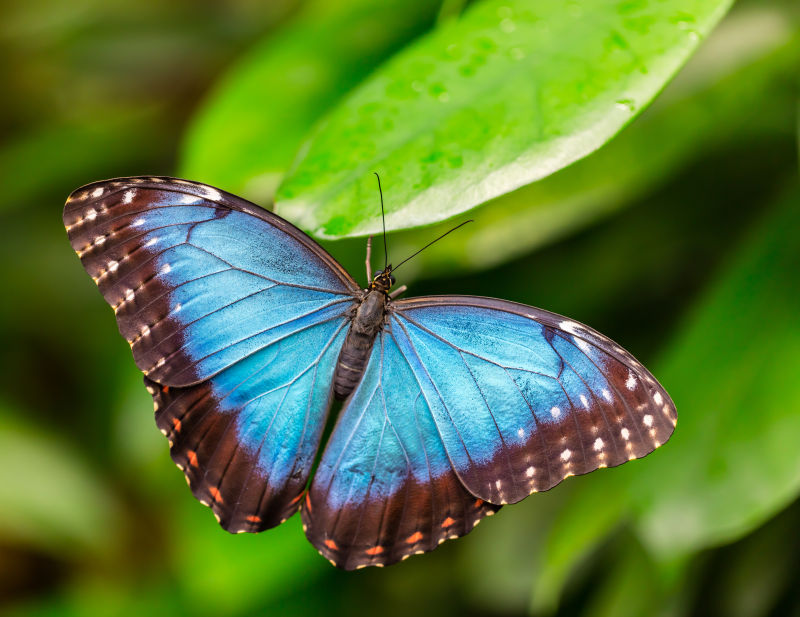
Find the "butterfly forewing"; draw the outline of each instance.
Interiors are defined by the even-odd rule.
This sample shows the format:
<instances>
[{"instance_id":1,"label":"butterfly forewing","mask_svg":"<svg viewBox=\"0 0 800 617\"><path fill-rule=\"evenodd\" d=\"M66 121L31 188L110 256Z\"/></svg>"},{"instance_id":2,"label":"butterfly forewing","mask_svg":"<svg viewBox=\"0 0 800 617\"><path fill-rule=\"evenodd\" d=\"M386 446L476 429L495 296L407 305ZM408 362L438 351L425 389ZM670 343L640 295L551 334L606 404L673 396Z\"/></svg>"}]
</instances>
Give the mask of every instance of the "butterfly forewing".
<instances>
[{"instance_id":1,"label":"butterfly forewing","mask_svg":"<svg viewBox=\"0 0 800 617\"><path fill-rule=\"evenodd\" d=\"M391 327L404 355L411 364L449 458L464 485L473 495L497 504L514 503L536 491L548 490L566 477L616 465L647 454L670 438L677 418L672 400L654 378L633 356L606 337L575 321L538 309L500 300L462 296L409 299L397 303Z\"/></svg>"},{"instance_id":2,"label":"butterfly forewing","mask_svg":"<svg viewBox=\"0 0 800 617\"><path fill-rule=\"evenodd\" d=\"M278 217L243 200L204 185L162 178L132 178L89 185L70 196L63 215L72 245L109 304L114 308L122 335L128 340L139 368L155 382L183 387L208 378L290 332L294 322L306 319L317 311L342 312L357 290L355 283L316 243Z\"/></svg>"}]
</instances>

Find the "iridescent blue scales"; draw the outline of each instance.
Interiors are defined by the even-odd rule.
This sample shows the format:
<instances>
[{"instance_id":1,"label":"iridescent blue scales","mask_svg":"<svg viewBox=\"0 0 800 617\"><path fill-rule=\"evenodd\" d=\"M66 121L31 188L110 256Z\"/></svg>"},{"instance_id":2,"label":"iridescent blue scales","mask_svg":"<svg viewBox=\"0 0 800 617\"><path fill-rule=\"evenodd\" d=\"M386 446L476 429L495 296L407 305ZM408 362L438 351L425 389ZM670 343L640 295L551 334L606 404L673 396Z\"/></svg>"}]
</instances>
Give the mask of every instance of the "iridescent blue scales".
<instances>
[{"instance_id":1,"label":"iridescent blue scales","mask_svg":"<svg viewBox=\"0 0 800 617\"><path fill-rule=\"evenodd\" d=\"M542 310L505 301L467 296L445 296L396 300L386 297L384 314L359 383L346 400L326 445L320 445L333 395L333 379L348 330L358 321L357 310L368 294L320 246L289 223L249 202L202 184L167 178L139 177L89 184L71 195L63 213L71 244L110 305L155 401L157 426L168 436L174 461L184 472L196 498L211 507L223 527L232 532L256 532L278 525L300 508L307 537L330 562L347 569L390 564L469 532L482 518L537 491L547 490L568 477L644 456L669 439L677 419L673 403L651 374L625 350L591 328ZM312 479L313 462L321 450L319 465Z\"/></svg>"}]
</instances>

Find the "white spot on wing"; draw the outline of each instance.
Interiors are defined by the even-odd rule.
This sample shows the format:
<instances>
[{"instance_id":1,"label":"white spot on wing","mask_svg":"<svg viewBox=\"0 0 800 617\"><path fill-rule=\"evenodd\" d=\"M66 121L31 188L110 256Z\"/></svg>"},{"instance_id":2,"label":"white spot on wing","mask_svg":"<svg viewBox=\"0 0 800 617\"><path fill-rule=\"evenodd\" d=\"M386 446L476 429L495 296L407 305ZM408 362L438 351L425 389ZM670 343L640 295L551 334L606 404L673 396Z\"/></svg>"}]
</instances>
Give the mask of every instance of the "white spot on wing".
<instances>
[{"instance_id":1,"label":"white spot on wing","mask_svg":"<svg viewBox=\"0 0 800 617\"><path fill-rule=\"evenodd\" d=\"M663 399L660 393L661 392L656 392L654 396L653 397L654 402L658 405L660 405L663 403Z\"/></svg>"},{"instance_id":2,"label":"white spot on wing","mask_svg":"<svg viewBox=\"0 0 800 617\"><path fill-rule=\"evenodd\" d=\"M623 439L627 441L630 437L630 433L628 429L624 427L621 430L621 435Z\"/></svg>"},{"instance_id":3,"label":"white spot on wing","mask_svg":"<svg viewBox=\"0 0 800 617\"><path fill-rule=\"evenodd\" d=\"M93 198L97 198L101 196L104 192L104 188L100 187L98 187L91 194Z\"/></svg>"},{"instance_id":4,"label":"white spot on wing","mask_svg":"<svg viewBox=\"0 0 800 617\"><path fill-rule=\"evenodd\" d=\"M651 427L653 424L653 416L648 414L643 417L643 422L647 427Z\"/></svg>"},{"instance_id":5,"label":"white spot on wing","mask_svg":"<svg viewBox=\"0 0 800 617\"><path fill-rule=\"evenodd\" d=\"M122 203L125 204L130 204L132 201L135 195L135 190L131 189L131 190L126 191L123 196Z\"/></svg>"},{"instance_id":6,"label":"white spot on wing","mask_svg":"<svg viewBox=\"0 0 800 617\"><path fill-rule=\"evenodd\" d=\"M585 409L586 408L588 411L589 407L588 400L585 395L581 394L580 397L581 402Z\"/></svg>"},{"instance_id":7,"label":"white spot on wing","mask_svg":"<svg viewBox=\"0 0 800 617\"><path fill-rule=\"evenodd\" d=\"M112 260L108 262L107 270L113 273L117 271L119 265L117 261Z\"/></svg>"},{"instance_id":8,"label":"white spot on wing","mask_svg":"<svg viewBox=\"0 0 800 617\"><path fill-rule=\"evenodd\" d=\"M565 449L561 454L561 459L565 461L568 461L571 456L571 452L569 449Z\"/></svg>"},{"instance_id":9,"label":"white spot on wing","mask_svg":"<svg viewBox=\"0 0 800 617\"><path fill-rule=\"evenodd\" d=\"M607 389L603 389L602 391L602 395L607 401L611 402L612 400L611 396L608 390Z\"/></svg>"},{"instance_id":10,"label":"white spot on wing","mask_svg":"<svg viewBox=\"0 0 800 617\"><path fill-rule=\"evenodd\" d=\"M132 301L134 298L134 291L131 289L127 289L125 293L125 297L126 301Z\"/></svg>"},{"instance_id":11,"label":"white spot on wing","mask_svg":"<svg viewBox=\"0 0 800 617\"><path fill-rule=\"evenodd\" d=\"M205 186L200 185L199 188L201 188L203 192L206 199L213 201L220 201L222 198L221 194L215 189L211 187Z\"/></svg>"},{"instance_id":12,"label":"white spot on wing","mask_svg":"<svg viewBox=\"0 0 800 617\"><path fill-rule=\"evenodd\" d=\"M190 194L184 194L180 201L183 204L195 204L200 202L201 198L197 196Z\"/></svg>"},{"instance_id":13,"label":"white spot on wing","mask_svg":"<svg viewBox=\"0 0 800 617\"><path fill-rule=\"evenodd\" d=\"M561 411L559 407L555 406L551 408L550 412L553 418L557 418L561 415Z\"/></svg>"},{"instance_id":14,"label":"white spot on wing","mask_svg":"<svg viewBox=\"0 0 800 617\"><path fill-rule=\"evenodd\" d=\"M87 211L85 218L90 221L96 220L95 219L97 215L96 209L92 208Z\"/></svg>"},{"instance_id":15,"label":"white spot on wing","mask_svg":"<svg viewBox=\"0 0 800 617\"><path fill-rule=\"evenodd\" d=\"M563 321L559 323L559 328L571 334L577 334L577 330L578 330L582 327L579 323L571 321Z\"/></svg>"},{"instance_id":16,"label":"white spot on wing","mask_svg":"<svg viewBox=\"0 0 800 617\"><path fill-rule=\"evenodd\" d=\"M636 381L634 376L632 372L628 372L628 377L626 381L626 387L631 391L635 389L636 385Z\"/></svg>"},{"instance_id":17,"label":"white spot on wing","mask_svg":"<svg viewBox=\"0 0 800 617\"><path fill-rule=\"evenodd\" d=\"M144 217L140 217L132 222L131 225L135 227L143 225L146 222Z\"/></svg>"},{"instance_id":18,"label":"white spot on wing","mask_svg":"<svg viewBox=\"0 0 800 617\"><path fill-rule=\"evenodd\" d=\"M525 434L524 428L520 427L517 432L517 433L520 438L524 438Z\"/></svg>"},{"instance_id":19,"label":"white spot on wing","mask_svg":"<svg viewBox=\"0 0 800 617\"><path fill-rule=\"evenodd\" d=\"M603 449L604 443L602 439L598 437L595 441L593 445L594 450L599 451Z\"/></svg>"},{"instance_id":20,"label":"white spot on wing","mask_svg":"<svg viewBox=\"0 0 800 617\"><path fill-rule=\"evenodd\" d=\"M160 272L163 274L167 274L171 272L171 268L170 264L166 263L161 267L161 268Z\"/></svg>"},{"instance_id":21,"label":"white spot on wing","mask_svg":"<svg viewBox=\"0 0 800 617\"><path fill-rule=\"evenodd\" d=\"M573 340L574 340L576 344L583 352L588 353L591 349L590 345L585 341L577 336L573 336Z\"/></svg>"},{"instance_id":22,"label":"white spot on wing","mask_svg":"<svg viewBox=\"0 0 800 617\"><path fill-rule=\"evenodd\" d=\"M534 475L535 471L534 467L532 466L530 467L528 467L526 471L526 475L529 477L531 477Z\"/></svg>"}]
</instances>

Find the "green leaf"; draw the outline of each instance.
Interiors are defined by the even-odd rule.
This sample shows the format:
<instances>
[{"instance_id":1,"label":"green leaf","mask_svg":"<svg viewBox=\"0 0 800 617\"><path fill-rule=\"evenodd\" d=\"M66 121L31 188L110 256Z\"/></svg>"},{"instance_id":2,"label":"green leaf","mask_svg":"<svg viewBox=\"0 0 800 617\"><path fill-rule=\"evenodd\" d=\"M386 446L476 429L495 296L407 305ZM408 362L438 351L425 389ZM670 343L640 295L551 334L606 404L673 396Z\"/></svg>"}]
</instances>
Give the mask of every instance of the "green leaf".
<instances>
[{"instance_id":1,"label":"green leaf","mask_svg":"<svg viewBox=\"0 0 800 617\"><path fill-rule=\"evenodd\" d=\"M449 22L393 59L328 115L302 151L296 165L277 192L277 212L320 237L341 237L374 233L380 229L380 214L375 205L375 181L370 172L380 172L389 199L386 222L389 229L407 228L444 220L500 195L544 177L595 150L613 136L646 105L678 69L731 4L728 0L667 1L652 3L641 0L545 3L528 0L487 0L472 6L461 19Z\"/></svg>"},{"instance_id":2,"label":"green leaf","mask_svg":"<svg viewBox=\"0 0 800 617\"><path fill-rule=\"evenodd\" d=\"M67 559L85 556L86 552L95 556L108 554L111 548L118 545L121 520L121 511L101 481L71 448L56 438L17 421L7 409L0 409L0 536L7 542L26 544Z\"/></svg>"},{"instance_id":3,"label":"green leaf","mask_svg":"<svg viewBox=\"0 0 800 617\"><path fill-rule=\"evenodd\" d=\"M588 157L544 179L488 203L469 214L477 222L458 231L457 239L439 242L404 267L404 281L419 272L428 277L460 270L476 270L492 267L554 241L630 205L645 191L650 190L681 168L711 150L769 136L786 134L795 112L796 89L792 81L800 51L800 31L787 14L771 6L761 5L732 11L659 98L617 138ZM449 221L430 228L402 232L389 239L393 254L406 255L453 226Z\"/></svg>"},{"instance_id":4,"label":"green leaf","mask_svg":"<svg viewBox=\"0 0 800 617\"><path fill-rule=\"evenodd\" d=\"M800 355L800 322L798 316L800 245L796 240L800 222L800 191L794 190L765 220L718 283L700 303L690 321L673 343L663 363L655 372L675 400L679 416L678 428L667 446L649 461L647 475L636 476L633 487L641 512L638 526L648 545L664 559L734 540L758 526L800 494L800 448L796 447L800 429L800 382L797 378L797 359Z\"/></svg>"},{"instance_id":5,"label":"green leaf","mask_svg":"<svg viewBox=\"0 0 800 617\"><path fill-rule=\"evenodd\" d=\"M263 203L272 200L274 192L310 126L343 95L360 81L378 64L408 40L433 24L439 0L391 0L383 3L367 0L319 1L310 3L298 18L276 36L265 39L236 64L224 77L193 119L183 143L180 175L215 184Z\"/></svg>"}]
</instances>

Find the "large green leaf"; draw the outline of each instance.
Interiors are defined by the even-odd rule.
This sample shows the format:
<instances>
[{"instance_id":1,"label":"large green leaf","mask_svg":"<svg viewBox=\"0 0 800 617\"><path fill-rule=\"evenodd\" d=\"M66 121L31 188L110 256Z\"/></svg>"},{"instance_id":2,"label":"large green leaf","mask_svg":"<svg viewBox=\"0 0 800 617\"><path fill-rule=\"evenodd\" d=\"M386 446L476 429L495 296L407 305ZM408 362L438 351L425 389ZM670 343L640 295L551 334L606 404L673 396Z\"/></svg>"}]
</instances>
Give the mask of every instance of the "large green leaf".
<instances>
[{"instance_id":1,"label":"large green leaf","mask_svg":"<svg viewBox=\"0 0 800 617\"><path fill-rule=\"evenodd\" d=\"M409 39L432 25L440 0L391 0L385 3L366 0L319 0L308 5L300 16L276 36L267 38L242 58L224 77L194 118L185 137L180 175L215 184L263 203L269 201L304 137L314 122L343 95L365 77L367 73Z\"/></svg>"},{"instance_id":2,"label":"large green leaf","mask_svg":"<svg viewBox=\"0 0 800 617\"><path fill-rule=\"evenodd\" d=\"M328 115L302 151L294 168L277 194L277 211L319 237L342 237L377 232L380 228L380 214L375 206L374 170L381 173L389 200L386 221L389 229L407 228L440 221L541 178L582 157L606 142L652 99L729 7L729 0L706 0L649 2L641 0L599 0L581 3L544 3L531 0L487 0L471 7L460 20L449 22L393 59Z\"/></svg>"},{"instance_id":3,"label":"large green leaf","mask_svg":"<svg viewBox=\"0 0 800 617\"><path fill-rule=\"evenodd\" d=\"M659 98L617 138L590 156L546 178L483 205L469 215L476 222L458 231L458 236L436 244L404 267L403 279L413 278L418 272L427 277L455 271L485 269L552 242L633 203L635 198L710 150L746 140L786 135L790 128L796 94L793 79L800 50L800 32L787 13L769 3L732 11ZM393 254L409 255L426 241L447 231L454 224L450 221L429 228L400 232L389 239Z\"/></svg>"}]
</instances>

